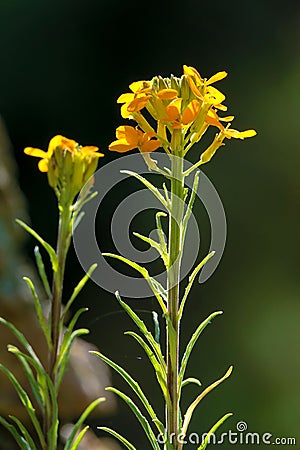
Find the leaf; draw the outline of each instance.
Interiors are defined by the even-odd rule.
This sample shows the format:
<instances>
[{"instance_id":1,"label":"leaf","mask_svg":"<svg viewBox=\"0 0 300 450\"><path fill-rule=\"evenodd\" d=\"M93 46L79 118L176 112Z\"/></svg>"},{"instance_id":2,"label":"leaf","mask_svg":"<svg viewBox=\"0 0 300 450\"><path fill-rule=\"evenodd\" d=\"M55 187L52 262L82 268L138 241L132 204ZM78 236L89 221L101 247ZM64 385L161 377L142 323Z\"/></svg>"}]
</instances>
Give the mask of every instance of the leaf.
<instances>
[{"instance_id":1,"label":"leaf","mask_svg":"<svg viewBox=\"0 0 300 450\"><path fill-rule=\"evenodd\" d=\"M109 365L112 368L123 378L135 393L138 397L144 406L149 415L156 425L160 433L164 429L163 425L159 419L157 418L156 414L141 388L139 384L127 373L125 369L124 369L116 363L111 360L107 357L97 351L90 351L91 354L94 354Z\"/></svg>"},{"instance_id":2,"label":"leaf","mask_svg":"<svg viewBox=\"0 0 300 450\"><path fill-rule=\"evenodd\" d=\"M194 179L191 193L186 212L183 219L182 226L182 242L184 243L186 231L187 231L187 227L192 211L197 192L199 181L200 172L198 170L195 175Z\"/></svg>"},{"instance_id":3,"label":"leaf","mask_svg":"<svg viewBox=\"0 0 300 450\"><path fill-rule=\"evenodd\" d=\"M33 450L37 450L36 446L31 436L26 428L19 419L14 416L10 415L9 414L9 418L15 422L19 428L25 439L28 444L28 449Z\"/></svg>"},{"instance_id":4,"label":"leaf","mask_svg":"<svg viewBox=\"0 0 300 450\"><path fill-rule=\"evenodd\" d=\"M32 363L32 358L25 354L21 352L18 348L14 346L9 344L8 347L8 351L14 354L19 360L25 372L27 379L28 380L36 401L41 409L42 410L44 406L43 400L40 393L40 388L39 384L34 376L32 371L29 365L26 360L26 357L30 359Z\"/></svg>"},{"instance_id":5,"label":"leaf","mask_svg":"<svg viewBox=\"0 0 300 450\"><path fill-rule=\"evenodd\" d=\"M187 286L185 289L184 295L181 302L178 314L178 320L180 321L182 317L184 307L190 291L194 281L198 273L201 269L209 260L215 253L215 251L212 251L196 266L192 273L189 277L189 281Z\"/></svg>"},{"instance_id":6,"label":"leaf","mask_svg":"<svg viewBox=\"0 0 300 450\"><path fill-rule=\"evenodd\" d=\"M0 368L7 376L10 380L16 391L30 418L32 423L33 424L39 438L41 445L45 447L46 445L42 430L39 422L37 418L35 410L26 391L25 391L12 373L4 366L0 363Z\"/></svg>"},{"instance_id":7,"label":"leaf","mask_svg":"<svg viewBox=\"0 0 300 450\"><path fill-rule=\"evenodd\" d=\"M162 286L155 280L150 276L148 271L147 270L147 269L132 261L131 261L124 257L119 255L108 253L104 253L101 255L111 257L121 261L128 265L140 273L145 279L148 283L159 303L164 314L168 313L167 312L167 309L164 303L163 298L161 294L164 290Z\"/></svg>"},{"instance_id":8,"label":"leaf","mask_svg":"<svg viewBox=\"0 0 300 450\"><path fill-rule=\"evenodd\" d=\"M61 318L61 322L63 325L66 315L74 301L77 297L80 292L90 278L93 272L94 272L98 265L97 264L93 264L74 289L72 294L65 307Z\"/></svg>"},{"instance_id":9,"label":"leaf","mask_svg":"<svg viewBox=\"0 0 300 450\"><path fill-rule=\"evenodd\" d=\"M89 428L89 426L85 426L79 433L76 438L73 444L72 445L71 450L75 450L79 447L78 446L83 438L85 434Z\"/></svg>"},{"instance_id":10,"label":"leaf","mask_svg":"<svg viewBox=\"0 0 300 450\"><path fill-rule=\"evenodd\" d=\"M203 442L197 450L204 450L207 446L210 440L210 436L214 434L215 432L225 421L228 418L234 414L231 413L227 413L210 429L205 438Z\"/></svg>"},{"instance_id":11,"label":"leaf","mask_svg":"<svg viewBox=\"0 0 300 450\"><path fill-rule=\"evenodd\" d=\"M190 355L195 344L200 335L206 327L216 316L222 314L222 311L218 311L213 313L206 319L200 324L192 336L189 342L186 347L186 349L182 358L178 381L179 385L179 393L180 391L180 387L182 383L185 372Z\"/></svg>"},{"instance_id":12,"label":"leaf","mask_svg":"<svg viewBox=\"0 0 300 450\"><path fill-rule=\"evenodd\" d=\"M182 432L185 436L186 435L187 429L191 419L193 413L195 409L202 399L210 392L231 375L233 369L232 365L227 371L225 375L221 378L206 388L191 404L188 408L184 417L184 419L182 428Z\"/></svg>"},{"instance_id":13,"label":"leaf","mask_svg":"<svg viewBox=\"0 0 300 450\"><path fill-rule=\"evenodd\" d=\"M167 214L161 211L160 211L156 213L156 219L157 231L160 243L161 246L164 252L164 253L168 254L167 245L165 240L165 236L163 230L161 222L161 217L167 217Z\"/></svg>"},{"instance_id":14,"label":"leaf","mask_svg":"<svg viewBox=\"0 0 300 450\"><path fill-rule=\"evenodd\" d=\"M34 246L34 253L38 270L39 274L45 290L46 294L47 295L50 300L52 296L52 295L50 287L46 273L45 268L40 251L38 246Z\"/></svg>"},{"instance_id":15,"label":"leaf","mask_svg":"<svg viewBox=\"0 0 300 450\"><path fill-rule=\"evenodd\" d=\"M104 401L105 401L105 397L101 397L92 402L84 411L74 426L72 431L65 445L63 450L72 450L72 445L77 433L84 422L89 415L98 405Z\"/></svg>"},{"instance_id":16,"label":"leaf","mask_svg":"<svg viewBox=\"0 0 300 450\"><path fill-rule=\"evenodd\" d=\"M46 387L50 395L51 403L50 408L48 408L47 412L51 419L51 425L48 431L47 438L48 438L49 448L57 449L58 433L59 420L58 417L58 408L57 397L55 387L49 375L46 372L45 377L46 383Z\"/></svg>"},{"instance_id":17,"label":"leaf","mask_svg":"<svg viewBox=\"0 0 300 450\"><path fill-rule=\"evenodd\" d=\"M155 196L162 204L166 209L168 212L169 208L169 207L167 202L157 188L150 182L146 179L140 175L134 172L125 170L121 170L120 172L134 177L143 183Z\"/></svg>"},{"instance_id":18,"label":"leaf","mask_svg":"<svg viewBox=\"0 0 300 450\"><path fill-rule=\"evenodd\" d=\"M116 438L122 443L130 450L136 450L136 448L126 439L118 433L115 431L109 428L105 427L96 427L100 430L101 430L105 431L109 433Z\"/></svg>"},{"instance_id":19,"label":"leaf","mask_svg":"<svg viewBox=\"0 0 300 450\"><path fill-rule=\"evenodd\" d=\"M128 396L117 389L116 389L112 387L108 387L110 388L106 388L106 390L113 392L125 401L125 402L130 408L137 418L144 430L146 435L148 438L154 450L160 450L156 437L153 432L147 419L143 416L141 412L134 402Z\"/></svg>"},{"instance_id":20,"label":"leaf","mask_svg":"<svg viewBox=\"0 0 300 450\"><path fill-rule=\"evenodd\" d=\"M0 424L4 426L11 434L14 438L17 443L22 450L31 450L28 443L23 437L21 437L17 430L15 426L9 423L7 420L0 416Z\"/></svg>"},{"instance_id":21,"label":"leaf","mask_svg":"<svg viewBox=\"0 0 300 450\"><path fill-rule=\"evenodd\" d=\"M58 261L56 253L52 246L49 244L37 233L29 226L19 219L16 219L16 222L24 229L30 234L44 247L48 254L50 258L52 265L53 271L56 272L58 268Z\"/></svg>"},{"instance_id":22,"label":"leaf","mask_svg":"<svg viewBox=\"0 0 300 450\"><path fill-rule=\"evenodd\" d=\"M184 380L183 381L181 385L181 387L183 387L187 385L192 383L196 384L201 387L202 385L200 381L196 378L190 378L192 377L188 378Z\"/></svg>"},{"instance_id":23,"label":"leaf","mask_svg":"<svg viewBox=\"0 0 300 450\"><path fill-rule=\"evenodd\" d=\"M41 304L34 285L30 278L27 277L23 277L23 279L27 284L31 292L32 296L34 300L35 308L39 322L47 342L48 348L49 349L53 348L52 347L51 337L50 334L50 330L47 325L46 321L43 315Z\"/></svg>"},{"instance_id":24,"label":"leaf","mask_svg":"<svg viewBox=\"0 0 300 450\"><path fill-rule=\"evenodd\" d=\"M169 394L166 383L166 375L165 371L161 367L155 356L153 352L150 348L140 336L133 332L130 331L125 333L126 334L132 336L141 346L144 350L148 357L155 371L156 376L164 397L169 406L170 403L171 405Z\"/></svg>"},{"instance_id":25,"label":"leaf","mask_svg":"<svg viewBox=\"0 0 300 450\"><path fill-rule=\"evenodd\" d=\"M136 232L133 232L133 235L139 238L150 245L152 247L159 253L163 261L166 268L168 268L168 253L164 251L160 244L152 239Z\"/></svg>"},{"instance_id":26,"label":"leaf","mask_svg":"<svg viewBox=\"0 0 300 450\"><path fill-rule=\"evenodd\" d=\"M162 354L160 345L156 342L151 333L147 328L145 324L138 316L126 303L122 301L118 291L115 293L116 297L123 308L132 319L143 334L149 343L155 354L160 365L164 372L165 374L166 372L166 365Z\"/></svg>"}]
</instances>

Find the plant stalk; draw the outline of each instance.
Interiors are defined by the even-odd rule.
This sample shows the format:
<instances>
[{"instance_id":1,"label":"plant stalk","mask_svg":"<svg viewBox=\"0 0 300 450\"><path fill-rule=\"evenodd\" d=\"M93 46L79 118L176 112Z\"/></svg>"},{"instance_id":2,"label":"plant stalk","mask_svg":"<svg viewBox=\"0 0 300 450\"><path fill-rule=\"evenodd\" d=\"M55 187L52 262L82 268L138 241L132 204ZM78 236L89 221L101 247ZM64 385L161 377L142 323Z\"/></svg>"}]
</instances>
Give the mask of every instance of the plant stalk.
<instances>
[{"instance_id":1,"label":"plant stalk","mask_svg":"<svg viewBox=\"0 0 300 450\"><path fill-rule=\"evenodd\" d=\"M167 286L168 308L168 312L170 324L167 324L167 382L170 398L170 406L166 408L166 420L168 437L173 445L174 450L178 449L179 442L178 438L179 430L179 396L178 381L179 359L179 322L178 317L179 295L180 270L182 255L182 225L184 198L184 183L182 150L181 135L181 130L174 130L172 148L176 156L171 157L171 170L172 174L171 185L171 212L169 218L169 237L168 241L169 263ZM171 331L170 327L174 328Z\"/></svg>"}]
</instances>

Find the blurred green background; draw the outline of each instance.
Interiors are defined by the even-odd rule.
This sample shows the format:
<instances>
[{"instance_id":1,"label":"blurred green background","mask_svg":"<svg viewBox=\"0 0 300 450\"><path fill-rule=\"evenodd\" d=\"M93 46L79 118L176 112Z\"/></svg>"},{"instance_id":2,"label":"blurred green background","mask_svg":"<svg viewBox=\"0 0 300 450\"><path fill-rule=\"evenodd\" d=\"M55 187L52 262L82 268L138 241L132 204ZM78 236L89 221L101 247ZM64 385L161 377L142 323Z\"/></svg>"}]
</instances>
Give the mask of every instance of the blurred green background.
<instances>
[{"instance_id":1,"label":"blurred green background","mask_svg":"<svg viewBox=\"0 0 300 450\"><path fill-rule=\"evenodd\" d=\"M0 4L0 112L7 126L19 167L20 184L27 198L32 225L53 243L56 233L56 211L54 195L48 190L46 177L35 169L35 161L22 154L25 146L45 148L53 135L62 134L84 144L97 145L106 155L103 164L119 157L106 149L114 137L115 127L123 123L116 100L131 81L150 78L155 75L181 74L183 64L195 66L204 77L221 70L229 71L229 77L218 85L226 95L230 114L236 114L234 126L239 129L256 128L258 137L244 141L229 141L204 170L217 188L225 207L228 223L228 239L223 259L215 274L203 285L194 284L183 325L183 342L187 341L198 323L214 310L223 309L225 314L214 322L200 339L189 366L189 375L199 377L205 387L221 376L232 363L236 368L231 378L203 401L195 414L190 430L202 434L226 412L231 411L235 414L221 429L235 431L236 422L247 421L249 431L272 433L274 437L288 436L297 438L300 446L300 359L299 354L300 330L300 240L299 233L300 211L299 143L300 101L300 1L225 1L204 2L193 0L162 2L75 0L34 1L2 0ZM150 368L139 348L123 332L134 327L120 310L113 296L91 283L76 304L91 307L83 323L92 329L90 339L106 354L128 369L143 385L157 407L162 407ZM139 425L126 407L120 403L118 415L93 423L111 425L136 444L137 448L149 448ZM125 192L113 192L101 211L97 232L101 249L113 249L109 238L109 220L114 208ZM82 273L75 255L71 254L66 289L72 288ZM146 311L141 315L150 323L150 311L155 305L152 300L129 300L132 307ZM209 230L204 211L198 206L199 215L203 215L203 246L209 238ZM186 400L195 398L197 387L187 387ZM196 161L198 157L196 147L190 154L190 161ZM124 386L119 378L114 375L114 386ZM143 218L134 229L143 232ZM28 257L31 257L32 240L28 244ZM230 449L232 445L225 443L221 448Z\"/></svg>"}]
</instances>

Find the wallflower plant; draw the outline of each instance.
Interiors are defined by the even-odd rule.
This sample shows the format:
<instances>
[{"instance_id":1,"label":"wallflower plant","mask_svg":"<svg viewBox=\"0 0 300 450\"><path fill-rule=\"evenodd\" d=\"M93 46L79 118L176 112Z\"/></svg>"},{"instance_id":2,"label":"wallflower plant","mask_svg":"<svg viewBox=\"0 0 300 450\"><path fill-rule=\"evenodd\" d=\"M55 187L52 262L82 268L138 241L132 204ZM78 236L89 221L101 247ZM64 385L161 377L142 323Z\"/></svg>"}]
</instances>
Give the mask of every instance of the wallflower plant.
<instances>
[{"instance_id":1,"label":"wallflower plant","mask_svg":"<svg viewBox=\"0 0 300 450\"><path fill-rule=\"evenodd\" d=\"M23 277L32 294L36 312L48 349L48 362L44 365L26 337L11 323L0 317L0 322L9 328L20 344L20 348L10 345L7 349L17 357L25 372L32 392L26 392L13 373L1 364L0 369L7 375L14 387L21 402L27 411L34 434L16 417L10 415L8 419L0 416L0 422L13 436L21 450L54 450L58 448L59 413L57 400L60 386L66 370L71 348L76 337L87 334L87 329L74 330L77 320L86 308L79 309L70 320L68 326L64 326L65 320L74 301L96 266L92 266L89 271L76 286L66 305L62 308L63 285L66 259L72 236L72 229L80 222L82 206L97 194L91 190L93 183L91 177L97 168L98 158L102 156L97 147L83 147L73 140L58 135L51 139L47 152L34 148L25 148L25 154L41 158L38 165L40 171L47 172L49 185L54 189L58 201L59 219L58 233L56 250L29 226L20 220L16 220L28 233L32 235L45 250L50 258L52 269L52 288L48 280L39 247L35 246L35 256L41 283L51 304L49 317L45 317L41 300L33 281L27 277ZM76 423L64 446L64 450L75 450L78 446L88 428L82 425L92 410L105 399L98 398L88 406Z\"/></svg>"},{"instance_id":2,"label":"wallflower plant","mask_svg":"<svg viewBox=\"0 0 300 450\"><path fill-rule=\"evenodd\" d=\"M181 411L180 403L184 386L192 382L201 387L200 381L196 378L184 378L191 352L203 330L221 311L214 312L197 327L181 357L180 350L180 326L187 299L197 274L215 252L209 253L194 269L190 275L183 295L180 297L181 264L187 228L195 199L200 173L197 169L202 165L209 162L218 149L224 145L224 140L233 138L242 139L256 135L254 130L238 131L231 128L232 116L221 116L220 112L228 110L224 103L225 95L212 85L226 77L226 72L219 72L208 79L202 78L194 67L183 66L183 75L179 78L172 75L169 79L156 76L152 80L134 82L129 87L132 92L123 94L118 98L118 102L123 104L121 108L122 117L136 122L136 127L129 125L119 126L116 131L116 140L110 144L109 150L122 153L138 148L150 169L163 175L166 181L163 185L164 195L148 180L136 173L128 171L122 171L135 177L149 189L160 202L167 213L160 211L156 214L157 241L138 233L134 234L155 249L161 257L167 273L167 283L164 287L152 277L146 268L122 256L109 253L103 255L118 259L135 269L146 279L156 299L166 327L166 342L164 347L156 335L152 334L141 319L121 298L117 291L116 296L122 306L135 323L141 334L134 332L128 332L141 346L152 364L165 404L165 418L161 417L154 409L137 382L120 366L99 352L95 352L99 357L117 371L127 382L141 402L148 418L128 395L112 387L108 388L125 401L134 413L144 430L153 449L159 450L158 435L164 437L164 450L181 450L184 444L190 421L195 409L205 396L227 378L233 370L231 366L222 377L203 390L190 405L185 412ZM184 160L193 145L197 144L211 126L218 131L211 144L200 154L199 161L188 169L184 170ZM170 158L170 168L160 168L150 154L161 146ZM209 442L209 436L232 414L228 413L218 420L198 449L203 450ZM115 431L106 427L102 429L115 436L130 450L136 449L126 438L121 436ZM189 196L185 183L185 178L194 172L193 188ZM166 239L162 223L162 218L168 216L168 236ZM155 319L155 329L159 328L159 322Z\"/></svg>"},{"instance_id":3,"label":"wallflower plant","mask_svg":"<svg viewBox=\"0 0 300 450\"><path fill-rule=\"evenodd\" d=\"M200 335L206 327L221 311L214 312L197 327L182 354L180 346L182 317L191 288L199 272L215 252L209 253L190 273L183 295L180 295L181 267L186 233L197 191L200 173L197 169L204 164L208 163L227 138L242 139L256 135L254 130L239 131L230 127L234 116L221 116L228 108L224 105L225 95L212 85L227 76L226 72L219 72L208 79L203 78L194 67L184 66L182 76L166 78L157 76L148 81L136 81L129 86L131 92L123 94L118 98L122 117L136 123L119 126L116 131L116 140L110 144L109 149L122 154L135 148L139 150L149 169L162 175L165 179L162 192L146 178L134 172L124 171L144 184L160 202L163 208L156 215L157 240L138 233L134 234L155 249L161 258L167 274L167 284L163 286L151 276L146 268L122 256L109 253L104 255L120 260L138 271L148 283L158 304L159 312L164 320L166 331L164 344L159 337L159 323L157 313L153 314L156 332L152 334L142 320L116 291L116 298L138 328L140 335L133 330L127 333L135 339L145 352L153 368L165 405L165 413L156 412L140 386L126 370L100 352L93 352L123 377L140 401L140 406L126 394L113 387L107 388L125 401L139 421L153 449L157 450L161 448L157 435L164 436L163 450L182 450L194 410L206 395L230 376L231 366L223 376L201 391L184 412L181 407L182 390L187 384L193 383L202 388L199 379L185 376L190 355ZM40 171L47 173L49 185L54 189L58 202L59 220L56 250L23 221L16 221L35 238L48 254L52 267L52 287L48 280L39 247L35 248L37 267L44 290L51 303L49 316L45 317L37 290L30 278L24 277L32 294L38 319L47 344L49 356L48 363L44 365L24 335L11 323L1 317L0 322L9 328L20 343L20 348L10 345L7 349L14 354L24 369L32 391L26 392L12 372L0 364L0 368L10 379L31 420L34 436L17 417L0 418L0 422L11 433L22 450L57 450L59 419L57 396L67 365L72 345L76 337L86 334L89 330L81 329L74 330L76 323L85 308L79 309L65 327L65 320L75 299L97 266L91 266L88 272L77 285L68 301L62 306L65 265L72 234L82 216L82 206L97 194L92 192L93 178L99 158L103 156L96 147L82 146L73 140L56 135L50 142L47 152L31 147L25 149L25 154L40 158L38 165ZM63 450L76 450L88 427L83 426L88 415L104 398L98 398L86 409L76 423L65 445ZM215 129L217 133L209 146L199 154L199 160L186 170L183 162L191 148L199 142L209 128ZM160 146L169 157L170 167L159 167L152 155ZM135 450L134 445L116 431L106 427L99 427L121 441L128 450ZM198 450L204 450L209 441L209 437L232 413L227 413L211 428ZM194 173L193 187L190 194L185 184L186 177ZM165 219L168 225L166 235L164 223Z\"/></svg>"}]
</instances>

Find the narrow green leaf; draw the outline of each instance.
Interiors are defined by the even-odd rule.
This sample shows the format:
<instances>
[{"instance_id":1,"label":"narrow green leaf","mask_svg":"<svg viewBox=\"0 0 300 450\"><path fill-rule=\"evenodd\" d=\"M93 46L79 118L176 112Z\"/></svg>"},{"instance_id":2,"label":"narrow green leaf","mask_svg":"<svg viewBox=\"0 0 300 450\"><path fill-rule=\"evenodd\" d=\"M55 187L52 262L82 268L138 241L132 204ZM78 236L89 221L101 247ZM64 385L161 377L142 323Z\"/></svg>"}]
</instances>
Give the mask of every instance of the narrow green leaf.
<instances>
[{"instance_id":1,"label":"narrow green leaf","mask_svg":"<svg viewBox=\"0 0 300 450\"><path fill-rule=\"evenodd\" d=\"M23 279L27 284L31 292L32 296L34 300L35 308L39 322L47 342L48 348L51 349L52 345L51 339L50 330L43 315L41 304L34 285L30 278L27 277L23 277Z\"/></svg>"},{"instance_id":2,"label":"narrow green leaf","mask_svg":"<svg viewBox=\"0 0 300 450\"><path fill-rule=\"evenodd\" d=\"M37 450L37 448L31 436L26 428L20 420L14 416L10 415L9 414L9 418L15 422L23 435L25 439L28 444L28 448L31 450Z\"/></svg>"},{"instance_id":3,"label":"narrow green leaf","mask_svg":"<svg viewBox=\"0 0 300 450\"><path fill-rule=\"evenodd\" d=\"M200 171L197 171L195 175L189 201L188 203L186 212L183 219L182 226L182 242L184 243L186 233L188 224L192 211L196 196L199 182Z\"/></svg>"},{"instance_id":4,"label":"narrow green leaf","mask_svg":"<svg viewBox=\"0 0 300 450\"><path fill-rule=\"evenodd\" d=\"M22 388L20 384L12 373L4 366L0 363L0 368L7 376L10 380L16 391L30 418L39 438L41 445L45 447L45 441L41 427L39 422L37 418L35 410L26 391Z\"/></svg>"},{"instance_id":5,"label":"narrow green leaf","mask_svg":"<svg viewBox=\"0 0 300 450\"><path fill-rule=\"evenodd\" d=\"M60 352L59 359L59 361L57 361L57 378L56 387L57 391L58 391L64 375L67 365L71 348L75 339L80 336L84 335L89 334L89 329L86 329L82 328L84 329L79 329L74 331L71 335L69 340L68 340L63 352Z\"/></svg>"},{"instance_id":6,"label":"narrow green leaf","mask_svg":"<svg viewBox=\"0 0 300 450\"><path fill-rule=\"evenodd\" d=\"M106 431L107 432L116 438L122 443L130 450L136 450L136 448L126 439L118 433L115 431L109 428L105 427L96 427L100 430Z\"/></svg>"},{"instance_id":7,"label":"narrow green leaf","mask_svg":"<svg viewBox=\"0 0 300 450\"><path fill-rule=\"evenodd\" d=\"M45 374L46 388L50 395L50 399L51 403L49 401L49 407L47 404L47 413L50 418L51 422L50 423L51 425L48 431L47 435L49 447L51 449L56 449L58 440L58 428L59 424L58 413L58 408L57 397L55 387L53 382L48 374Z\"/></svg>"},{"instance_id":8,"label":"narrow green leaf","mask_svg":"<svg viewBox=\"0 0 300 450\"><path fill-rule=\"evenodd\" d=\"M178 314L178 320L180 321L182 317L184 307L190 291L194 281L197 275L201 269L209 260L216 253L213 251L207 255L195 268L192 273L189 277L189 281L187 286L185 289L184 295L181 302Z\"/></svg>"},{"instance_id":9,"label":"narrow green leaf","mask_svg":"<svg viewBox=\"0 0 300 450\"><path fill-rule=\"evenodd\" d=\"M211 435L215 433L217 430L227 419L228 418L234 414L231 413L227 413L210 429L201 445L199 446L197 450L204 450L207 446L210 440Z\"/></svg>"},{"instance_id":10,"label":"narrow green leaf","mask_svg":"<svg viewBox=\"0 0 300 450\"><path fill-rule=\"evenodd\" d=\"M74 301L77 297L80 292L90 278L92 274L95 270L97 268L97 264L93 264L74 289L72 294L65 307L61 319L61 323L63 324L65 320L66 315Z\"/></svg>"},{"instance_id":11,"label":"narrow green leaf","mask_svg":"<svg viewBox=\"0 0 300 450\"><path fill-rule=\"evenodd\" d=\"M48 297L48 299L51 299L52 295L50 287L46 273L45 268L41 254L38 246L34 246L34 253L38 270L39 274L45 290L46 294Z\"/></svg>"},{"instance_id":12,"label":"narrow green leaf","mask_svg":"<svg viewBox=\"0 0 300 450\"><path fill-rule=\"evenodd\" d=\"M33 361L31 357L29 357L23 353L16 347L12 345L8 344L8 351L16 355L16 356L19 360L25 372L26 376L28 380L36 401L42 411L44 406L42 397L41 397L39 384L34 376L29 364L26 360L26 357L30 358L31 362Z\"/></svg>"},{"instance_id":13,"label":"narrow green leaf","mask_svg":"<svg viewBox=\"0 0 300 450\"><path fill-rule=\"evenodd\" d=\"M52 265L53 271L56 272L58 267L58 262L56 253L52 246L49 244L37 233L29 226L21 220L16 218L16 222L24 229L30 234L44 247L48 254L50 258Z\"/></svg>"},{"instance_id":14,"label":"narrow green leaf","mask_svg":"<svg viewBox=\"0 0 300 450\"><path fill-rule=\"evenodd\" d=\"M156 187L150 182L142 176L134 172L125 170L121 170L121 173L127 174L134 177L143 183L156 197L167 210L169 210L169 206L166 200L165 199Z\"/></svg>"},{"instance_id":15,"label":"narrow green leaf","mask_svg":"<svg viewBox=\"0 0 300 450\"><path fill-rule=\"evenodd\" d=\"M164 233L161 222L161 217L167 217L167 214L161 211L160 211L156 213L156 219L157 231L160 244L164 252L164 253L168 254L167 246Z\"/></svg>"},{"instance_id":16,"label":"narrow green leaf","mask_svg":"<svg viewBox=\"0 0 300 450\"><path fill-rule=\"evenodd\" d=\"M81 441L89 428L89 426L85 426L79 433L76 438L73 444L72 445L71 450L76 450Z\"/></svg>"},{"instance_id":17,"label":"narrow green leaf","mask_svg":"<svg viewBox=\"0 0 300 450\"><path fill-rule=\"evenodd\" d=\"M157 242L150 238L140 234L136 232L133 232L133 235L139 238L150 245L152 247L159 253L163 261L166 268L168 268L168 253L164 251L160 244L160 243Z\"/></svg>"},{"instance_id":18,"label":"narrow green leaf","mask_svg":"<svg viewBox=\"0 0 300 450\"><path fill-rule=\"evenodd\" d=\"M162 391L164 398L168 405L172 404L171 403L168 388L167 390L166 379L166 374L164 370L160 365L155 356L153 352L143 339L140 336L133 332L129 331L124 333L131 336L141 345L148 357L155 371L155 373L158 382Z\"/></svg>"},{"instance_id":19,"label":"narrow green leaf","mask_svg":"<svg viewBox=\"0 0 300 450\"><path fill-rule=\"evenodd\" d=\"M124 257L119 255L108 253L104 253L101 255L111 257L121 261L133 268L137 271L144 277L158 301L159 304L164 314L168 313L167 312L167 309L164 303L163 298L161 294L164 290L162 286L155 280L150 276L148 271L147 270L147 269L132 261L131 261Z\"/></svg>"},{"instance_id":20,"label":"narrow green leaf","mask_svg":"<svg viewBox=\"0 0 300 450\"><path fill-rule=\"evenodd\" d=\"M43 370L43 367L38 357L31 346L28 342L24 335L11 323L4 319L5 318L0 317L0 323L1 323L9 328L18 340L23 346L27 351L29 355L33 358L37 365Z\"/></svg>"},{"instance_id":21,"label":"narrow green leaf","mask_svg":"<svg viewBox=\"0 0 300 450\"><path fill-rule=\"evenodd\" d=\"M183 381L181 386L182 388L187 385L192 383L197 385L201 387L202 385L200 381L196 378L195 378L189 377L191 378L188 378L184 380Z\"/></svg>"},{"instance_id":22,"label":"narrow green leaf","mask_svg":"<svg viewBox=\"0 0 300 450\"><path fill-rule=\"evenodd\" d=\"M117 372L127 383L135 393L138 397L144 406L150 417L157 427L161 433L164 429L162 422L157 418L156 414L147 398L141 388L139 384L120 366L99 352L95 351L91 351L89 352L96 355L105 362Z\"/></svg>"},{"instance_id":23,"label":"narrow green leaf","mask_svg":"<svg viewBox=\"0 0 300 450\"><path fill-rule=\"evenodd\" d=\"M105 397L101 397L92 402L85 410L80 417L74 426L72 431L65 445L63 450L71 450L72 448L73 442L76 437L77 433L84 422L89 415L98 405L104 401L105 401Z\"/></svg>"},{"instance_id":24,"label":"narrow green leaf","mask_svg":"<svg viewBox=\"0 0 300 450\"><path fill-rule=\"evenodd\" d=\"M106 390L113 392L125 401L125 402L130 408L137 418L140 423L154 450L160 450L156 437L148 421L143 415L137 406L131 399L131 398L117 389L116 389L112 387L108 387L110 388L106 388Z\"/></svg>"},{"instance_id":25,"label":"narrow green leaf","mask_svg":"<svg viewBox=\"0 0 300 450\"><path fill-rule=\"evenodd\" d=\"M180 393L181 386L184 376L189 358L193 348L197 341L200 335L206 327L214 318L215 317L223 313L221 312L223 311L218 311L213 313L206 319L200 324L192 336L189 342L186 347L186 349L182 358L178 381L179 385L179 391Z\"/></svg>"},{"instance_id":26,"label":"narrow green leaf","mask_svg":"<svg viewBox=\"0 0 300 450\"><path fill-rule=\"evenodd\" d=\"M153 337L152 333L148 330L145 324L133 310L124 302L122 300L118 292L118 291L115 293L116 297L123 308L132 319L143 334L149 343L157 358L161 367L164 371L165 374L166 372L166 364L165 362L162 354L160 345L157 343Z\"/></svg>"},{"instance_id":27,"label":"narrow green leaf","mask_svg":"<svg viewBox=\"0 0 300 450\"><path fill-rule=\"evenodd\" d=\"M192 415L195 409L202 399L210 392L214 389L226 379L229 377L232 372L233 368L232 365L227 371L225 375L221 378L206 388L191 404L188 408L184 417L184 419L182 429L182 433L185 435L187 431Z\"/></svg>"},{"instance_id":28,"label":"narrow green leaf","mask_svg":"<svg viewBox=\"0 0 300 450\"><path fill-rule=\"evenodd\" d=\"M9 423L7 420L0 416L0 424L6 428L14 438L16 442L21 449L22 450L31 450L28 443L19 433L15 426Z\"/></svg>"}]
</instances>

